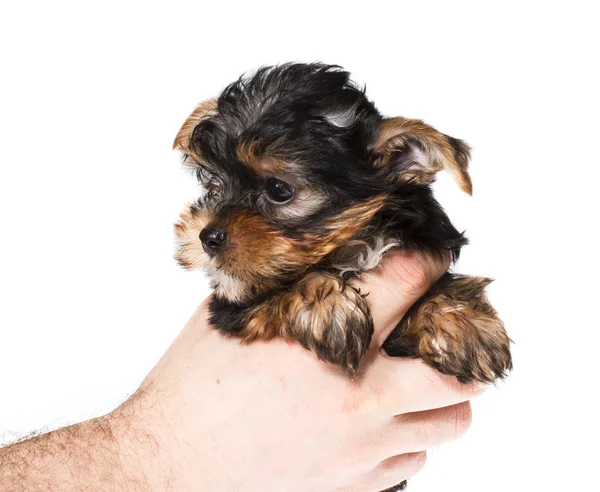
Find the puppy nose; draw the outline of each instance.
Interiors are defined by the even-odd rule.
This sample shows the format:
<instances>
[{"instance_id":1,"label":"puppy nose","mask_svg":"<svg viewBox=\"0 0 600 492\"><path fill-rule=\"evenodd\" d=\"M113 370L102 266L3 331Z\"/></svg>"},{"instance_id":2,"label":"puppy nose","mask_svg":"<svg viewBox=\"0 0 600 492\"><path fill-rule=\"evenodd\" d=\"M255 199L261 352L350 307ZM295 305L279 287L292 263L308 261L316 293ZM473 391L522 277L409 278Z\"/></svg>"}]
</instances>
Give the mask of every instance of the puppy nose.
<instances>
[{"instance_id":1,"label":"puppy nose","mask_svg":"<svg viewBox=\"0 0 600 492\"><path fill-rule=\"evenodd\" d=\"M215 256L224 246L227 238L227 235L225 231L221 229L209 228L204 228L200 233L199 237L202 243L203 248L205 252L211 256Z\"/></svg>"}]
</instances>

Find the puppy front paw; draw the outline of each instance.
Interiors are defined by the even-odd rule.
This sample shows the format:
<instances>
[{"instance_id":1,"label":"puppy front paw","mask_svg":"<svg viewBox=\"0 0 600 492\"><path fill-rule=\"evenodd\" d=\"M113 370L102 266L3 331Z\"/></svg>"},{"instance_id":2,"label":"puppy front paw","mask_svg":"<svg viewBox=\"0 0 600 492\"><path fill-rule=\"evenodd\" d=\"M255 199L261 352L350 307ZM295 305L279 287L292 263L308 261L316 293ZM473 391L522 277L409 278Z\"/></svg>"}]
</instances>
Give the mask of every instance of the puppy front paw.
<instances>
[{"instance_id":1,"label":"puppy front paw","mask_svg":"<svg viewBox=\"0 0 600 492\"><path fill-rule=\"evenodd\" d=\"M484 292L485 286L489 284L489 279L448 274L410 310L384 345L384 349L392 356L419 356L428 364L443 374L454 376L463 384L475 382L491 383L506 376L512 368L512 361L510 347L511 342L497 313L489 303Z\"/></svg>"},{"instance_id":2,"label":"puppy front paw","mask_svg":"<svg viewBox=\"0 0 600 492\"><path fill-rule=\"evenodd\" d=\"M458 309L453 313L435 321L448 325L452 325L452 331L432 329L425 332L420 340L421 355L427 363L442 373L456 377L460 382L466 384L474 382L491 383L499 379L503 379L512 368L512 362L510 348L510 341L504 330L502 321L496 316L482 313L464 312Z\"/></svg>"},{"instance_id":3,"label":"puppy front paw","mask_svg":"<svg viewBox=\"0 0 600 492\"><path fill-rule=\"evenodd\" d=\"M283 307L288 321L287 335L297 340L306 348L314 352L320 359L334 364L351 374L356 374L360 360L368 348L373 332L373 325L368 306L365 299L360 293L337 276L320 272L313 272L302 279L296 287L294 297L288 298Z\"/></svg>"},{"instance_id":4,"label":"puppy front paw","mask_svg":"<svg viewBox=\"0 0 600 492\"><path fill-rule=\"evenodd\" d=\"M368 348L373 331L373 325L367 303L363 296L339 277L325 272L312 272L301 279L286 292L272 297L248 313L246 327L238 333L246 341L271 338L281 336L296 340L304 347L314 352L319 359L337 365L350 374L356 374L360 360Z\"/></svg>"}]
</instances>

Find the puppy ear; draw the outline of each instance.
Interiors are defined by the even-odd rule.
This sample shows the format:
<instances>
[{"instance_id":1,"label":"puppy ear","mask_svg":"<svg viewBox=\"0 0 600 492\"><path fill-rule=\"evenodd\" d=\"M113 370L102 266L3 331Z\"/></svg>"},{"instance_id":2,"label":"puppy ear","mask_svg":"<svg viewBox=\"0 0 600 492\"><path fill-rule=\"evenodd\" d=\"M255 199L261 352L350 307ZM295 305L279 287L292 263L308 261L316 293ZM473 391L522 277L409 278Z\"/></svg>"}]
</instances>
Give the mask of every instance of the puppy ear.
<instances>
[{"instance_id":1,"label":"puppy ear","mask_svg":"<svg viewBox=\"0 0 600 492\"><path fill-rule=\"evenodd\" d=\"M420 183L429 184L435 180L435 174L443 169L449 172L462 190L468 194L472 194L472 184L467 169L470 157L470 147L464 142L441 133L421 121L399 117L384 119L380 125L373 149L374 164L385 169L399 180L409 180Z\"/></svg>"},{"instance_id":2,"label":"puppy ear","mask_svg":"<svg viewBox=\"0 0 600 492\"><path fill-rule=\"evenodd\" d=\"M174 140L173 149L181 151L185 153L189 152L189 144L192 133L197 124L204 119L209 118L217 113L217 108L218 104L216 99L211 99L200 104L185 121Z\"/></svg>"}]
</instances>

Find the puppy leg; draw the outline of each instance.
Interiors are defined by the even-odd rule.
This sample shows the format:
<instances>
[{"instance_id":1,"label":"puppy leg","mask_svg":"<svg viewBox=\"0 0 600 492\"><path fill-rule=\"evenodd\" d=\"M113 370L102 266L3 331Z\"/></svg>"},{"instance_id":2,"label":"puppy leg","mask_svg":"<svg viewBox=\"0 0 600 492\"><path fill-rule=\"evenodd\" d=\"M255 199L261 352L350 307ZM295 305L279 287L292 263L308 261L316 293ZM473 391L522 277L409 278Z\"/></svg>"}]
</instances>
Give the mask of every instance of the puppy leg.
<instances>
[{"instance_id":1,"label":"puppy leg","mask_svg":"<svg viewBox=\"0 0 600 492\"><path fill-rule=\"evenodd\" d=\"M447 273L425 296L412 307L384 344L384 348L390 356L413 356L422 358L426 363L444 374L455 376L462 383L469 383L475 381L489 383L505 376L512 367L509 339L502 323L493 307L487 301L484 290L491 280L484 278L462 276Z\"/></svg>"},{"instance_id":2,"label":"puppy leg","mask_svg":"<svg viewBox=\"0 0 600 492\"><path fill-rule=\"evenodd\" d=\"M373 332L373 326L368 306L364 297L355 289L338 276L324 272L312 272L305 276L289 289L273 296L256 306L238 309L215 298L211 306L212 316L210 322L223 332L240 337L243 341L248 342L260 339L269 339L280 336L297 340L306 348L312 351L322 360L336 364L352 374L356 371L361 358L367 349Z\"/></svg>"}]
</instances>

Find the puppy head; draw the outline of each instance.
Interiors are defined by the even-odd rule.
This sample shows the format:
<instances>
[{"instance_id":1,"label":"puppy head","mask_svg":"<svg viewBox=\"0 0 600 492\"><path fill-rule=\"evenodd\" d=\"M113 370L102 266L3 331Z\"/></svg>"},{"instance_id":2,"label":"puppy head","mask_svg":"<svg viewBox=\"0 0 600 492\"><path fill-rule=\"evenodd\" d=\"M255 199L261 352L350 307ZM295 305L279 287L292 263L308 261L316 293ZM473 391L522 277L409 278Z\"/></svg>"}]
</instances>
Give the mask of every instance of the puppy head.
<instances>
[{"instance_id":1,"label":"puppy head","mask_svg":"<svg viewBox=\"0 0 600 492\"><path fill-rule=\"evenodd\" d=\"M390 198L390 190L408 182L426 185L432 182L437 171L446 169L453 173L462 189L471 192L467 171L468 147L460 141L446 136L419 121L400 118L384 119L362 91L349 80L349 74L337 67L318 64L287 64L259 69L253 76L241 78L226 88L218 99L202 103L186 120L175 139L174 147L184 153L184 163L195 170L204 191L198 202L187 207L175 227L180 245L176 258L186 269L202 268L208 273L216 295L236 302L245 302L287 285L344 245L362 235L374 232L376 217Z\"/></svg>"}]
</instances>

